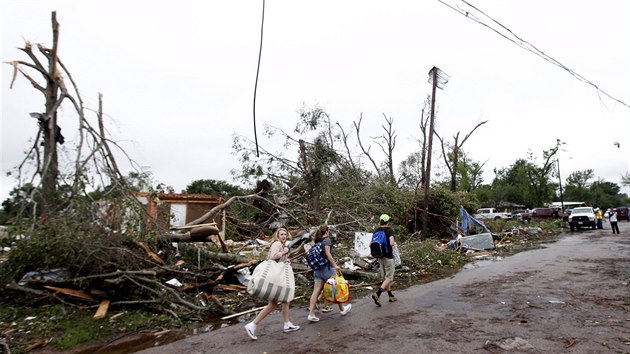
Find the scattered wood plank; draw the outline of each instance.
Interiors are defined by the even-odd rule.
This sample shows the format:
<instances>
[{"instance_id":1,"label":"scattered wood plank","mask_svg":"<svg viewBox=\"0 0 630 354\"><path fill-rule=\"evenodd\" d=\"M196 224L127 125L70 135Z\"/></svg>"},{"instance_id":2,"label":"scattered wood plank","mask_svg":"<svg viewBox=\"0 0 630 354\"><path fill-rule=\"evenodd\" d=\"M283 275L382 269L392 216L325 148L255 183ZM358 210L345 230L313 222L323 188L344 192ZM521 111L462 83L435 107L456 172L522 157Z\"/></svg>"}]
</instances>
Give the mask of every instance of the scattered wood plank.
<instances>
[{"instance_id":1,"label":"scattered wood plank","mask_svg":"<svg viewBox=\"0 0 630 354\"><path fill-rule=\"evenodd\" d=\"M223 320L241 316L242 315L257 311L264 309L267 306L263 306L255 308L252 309L237 313L221 317L221 320ZM299 297L295 297L293 301L294 301L303 297L304 296L297 296Z\"/></svg>"},{"instance_id":2,"label":"scattered wood plank","mask_svg":"<svg viewBox=\"0 0 630 354\"><path fill-rule=\"evenodd\" d=\"M144 250L148 257L154 262L161 265L165 265L166 264L158 255L151 251L151 250L148 246L141 242L135 241L133 242L139 247Z\"/></svg>"},{"instance_id":3,"label":"scattered wood plank","mask_svg":"<svg viewBox=\"0 0 630 354\"><path fill-rule=\"evenodd\" d=\"M242 315L257 311L264 309L267 306L263 306L255 308L252 309L237 313L222 317L221 316L221 320L224 320L232 318L241 316Z\"/></svg>"},{"instance_id":4,"label":"scattered wood plank","mask_svg":"<svg viewBox=\"0 0 630 354\"><path fill-rule=\"evenodd\" d=\"M242 291L247 289L247 287L242 285L230 284L223 285L221 284L222 285L217 285L213 288L217 290L230 291Z\"/></svg>"},{"instance_id":5,"label":"scattered wood plank","mask_svg":"<svg viewBox=\"0 0 630 354\"><path fill-rule=\"evenodd\" d=\"M95 297L89 294L79 290L55 287L46 285L44 288L58 292L63 294L80 298L92 300L96 298Z\"/></svg>"},{"instance_id":6,"label":"scattered wood plank","mask_svg":"<svg viewBox=\"0 0 630 354\"><path fill-rule=\"evenodd\" d=\"M122 312L120 312L112 316L111 316L109 320L112 321L121 316L125 314L126 312L124 311Z\"/></svg>"},{"instance_id":7,"label":"scattered wood plank","mask_svg":"<svg viewBox=\"0 0 630 354\"><path fill-rule=\"evenodd\" d=\"M95 320L99 320L104 318L106 315L110 304L110 300L109 299L105 299L103 300L102 300L94 316L93 317Z\"/></svg>"},{"instance_id":8,"label":"scattered wood plank","mask_svg":"<svg viewBox=\"0 0 630 354\"><path fill-rule=\"evenodd\" d=\"M25 347L24 352L29 352L35 349L40 348L47 346L50 342L50 340L42 340L44 341L37 342L30 345L26 348Z\"/></svg>"}]
</instances>

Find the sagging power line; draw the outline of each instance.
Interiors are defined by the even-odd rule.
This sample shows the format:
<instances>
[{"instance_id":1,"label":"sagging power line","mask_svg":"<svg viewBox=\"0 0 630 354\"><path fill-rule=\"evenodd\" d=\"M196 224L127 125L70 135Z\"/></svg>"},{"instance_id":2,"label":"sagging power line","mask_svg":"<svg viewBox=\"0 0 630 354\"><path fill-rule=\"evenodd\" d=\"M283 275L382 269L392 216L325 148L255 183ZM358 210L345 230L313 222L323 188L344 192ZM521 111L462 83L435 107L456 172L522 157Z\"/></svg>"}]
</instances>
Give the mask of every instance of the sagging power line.
<instances>
[{"instance_id":1,"label":"sagging power line","mask_svg":"<svg viewBox=\"0 0 630 354\"><path fill-rule=\"evenodd\" d=\"M557 60L545 53L529 42L520 37L507 27L473 5L464 0L459 0L469 7L464 9L457 5L453 5L441 0L436 0L439 2L469 19L487 28L515 44L521 48L530 52L557 66L566 71L580 81L592 86L597 90L598 94L602 94L630 109L630 105L621 100L614 97L603 90L597 85L583 76L561 63ZM495 24L501 27L502 30L507 31L507 34L504 33L481 20L474 14L479 13L481 17L485 17Z\"/></svg>"}]
</instances>

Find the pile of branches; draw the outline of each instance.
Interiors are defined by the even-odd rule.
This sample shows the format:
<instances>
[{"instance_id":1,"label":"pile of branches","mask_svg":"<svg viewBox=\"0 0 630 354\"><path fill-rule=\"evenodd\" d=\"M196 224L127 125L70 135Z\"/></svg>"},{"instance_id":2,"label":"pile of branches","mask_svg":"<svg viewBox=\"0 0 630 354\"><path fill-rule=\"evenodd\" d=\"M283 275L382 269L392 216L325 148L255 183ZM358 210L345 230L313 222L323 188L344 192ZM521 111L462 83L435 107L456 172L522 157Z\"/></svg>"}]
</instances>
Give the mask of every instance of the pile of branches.
<instances>
[{"instance_id":1,"label":"pile of branches","mask_svg":"<svg viewBox=\"0 0 630 354\"><path fill-rule=\"evenodd\" d=\"M176 318L201 315L222 316L230 313L213 294L216 290L227 291L241 291L246 288L236 280L235 274L239 269L255 265L258 261L222 250L211 243L185 242L187 241L206 241L210 236L218 234L218 229L212 225L195 228L195 232L165 232L146 239L132 238L126 234L110 231L97 225L78 228L74 221L63 218L47 220L45 225L28 236L13 249L8 260L0 265L4 287L0 292L4 300L19 301L15 293L31 297L36 300L55 300L71 306L98 307L102 317L109 306L138 306L149 307L160 313L167 313ZM172 242L179 242L175 248Z\"/></svg>"}]
</instances>

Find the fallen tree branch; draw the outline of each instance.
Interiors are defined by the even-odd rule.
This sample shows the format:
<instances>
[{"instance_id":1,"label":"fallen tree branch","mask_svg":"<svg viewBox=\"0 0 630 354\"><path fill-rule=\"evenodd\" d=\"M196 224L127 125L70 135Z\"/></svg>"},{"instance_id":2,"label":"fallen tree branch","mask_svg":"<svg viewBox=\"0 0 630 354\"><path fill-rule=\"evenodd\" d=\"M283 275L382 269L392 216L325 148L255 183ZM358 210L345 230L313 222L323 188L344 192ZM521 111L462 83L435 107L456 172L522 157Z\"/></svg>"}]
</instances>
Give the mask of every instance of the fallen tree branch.
<instances>
[{"instance_id":1,"label":"fallen tree branch","mask_svg":"<svg viewBox=\"0 0 630 354\"><path fill-rule=\"evenodd\" d=\"M47 292L26 287L21 286L16 283L13 281L11 282L6 284L5 287L7 289L20 291L34 295L42 296L46 296L50 295Z\"/></svg>"},{"instance_id":2,"label":"fallen tree branch","mask_svg":"<svg viewBox=\"0 0 630 354\"><path fill-rule=\"evenodd\" d=\"M253 195L239 196L234 196L230 198L224 203L217 206L211 209L211 210L195 220L192 221L185 225L185 227L198 225L203 223L212 218L224 209L231 205L235 201L251 199L257 196L257 194L251 194Z\"/></svg>"},{"instance_id":3,"label":"fallen tree branch","mask_svg":"<svg viewBox=\"0 0 630 354\"><path fill-rule=\"evenodd\" d=\"M227 316L221 317L221 320L225 320L240 316L246 314L264 309L267 306L263 306L259 307L248 310L233 314Z\"/></svg>"}]
</instances>

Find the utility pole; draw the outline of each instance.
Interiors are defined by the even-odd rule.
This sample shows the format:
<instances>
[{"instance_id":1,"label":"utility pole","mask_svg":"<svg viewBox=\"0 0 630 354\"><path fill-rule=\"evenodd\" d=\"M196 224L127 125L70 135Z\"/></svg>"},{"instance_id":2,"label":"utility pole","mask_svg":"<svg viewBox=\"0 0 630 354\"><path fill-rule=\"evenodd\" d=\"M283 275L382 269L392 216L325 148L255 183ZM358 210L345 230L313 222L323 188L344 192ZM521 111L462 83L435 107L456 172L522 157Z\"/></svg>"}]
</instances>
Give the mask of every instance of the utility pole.
<instances>
[{"instance_id":1,"label":"utility pole","mask_svg":"<svg viewBox=\"0 0 630 354\"><path fill-rule=\"evenodd\" d=\"M430 116L429 131L426 163L424 183L424 195L423 206L424 210L423 219L421 239L424 240L427 236L428 213L430 180L431 162L432 146L434 123L435 101L437 82L437 68L433 67L429 73L432 83L431 108Z\"/></svg>"},{"instance_id":2,"label":"utility pole","mask_svg":"<svg viewBox=\"0 0 630 354\"><path fill-rule=\"evenodd\" d=\"M428 211L429 201L431 162L432 146L434 126L435 104L436 88L443 89L444 85L448 82L449 76L443 72L438 68L434 66L429 72L429 81L432 85L431 107L429 129L428 145L427 149L426 164L424 183L424 209L422 230L421 239L423 240L427 238Z\"/></svg>"},{"instance_id":3,"label":"utility pole","mask_svg":"<svg viewBox=\"0 0 630 354\"><path fill-rule=\"evenodd\" d=\"M560 167L559 160L558 158L556 159L557 163L558 172L559 184L560 197L561 205L561 210L564 214L564 206L563 195L562 180L561 182Z\"/></svg>"}]
</instances>

